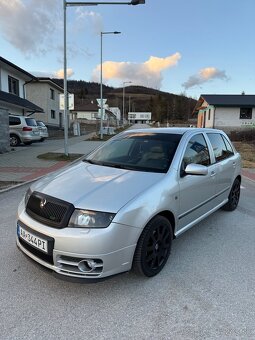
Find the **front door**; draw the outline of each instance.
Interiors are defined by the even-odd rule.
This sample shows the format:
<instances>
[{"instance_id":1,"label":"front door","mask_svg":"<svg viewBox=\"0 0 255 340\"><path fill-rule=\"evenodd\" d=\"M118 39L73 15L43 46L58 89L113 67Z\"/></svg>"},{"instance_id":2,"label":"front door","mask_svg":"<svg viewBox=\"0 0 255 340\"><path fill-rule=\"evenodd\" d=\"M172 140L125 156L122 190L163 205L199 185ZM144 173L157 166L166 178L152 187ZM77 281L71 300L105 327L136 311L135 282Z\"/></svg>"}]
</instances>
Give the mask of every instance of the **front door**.
<instances>
[{"instance_id":1,"label":"front door","mask_svg":"<svg viewBox=\"0 0 255 340\"><path fill-rule=\"evenodd\" d=\"M193 222L197 220L207 212L213 208L215 203L213 199L215 191L215 165L211 163L211 161L207 143L202 133L199 133L194 136L188 141L181 165L179 177L179 186L180 190L179 199L179 209L177 234L183 232L195 223ZM208 175L193 175L185 174L185 169L188 164L200 164L208 167Z\"/></svg>"}]
</instances>

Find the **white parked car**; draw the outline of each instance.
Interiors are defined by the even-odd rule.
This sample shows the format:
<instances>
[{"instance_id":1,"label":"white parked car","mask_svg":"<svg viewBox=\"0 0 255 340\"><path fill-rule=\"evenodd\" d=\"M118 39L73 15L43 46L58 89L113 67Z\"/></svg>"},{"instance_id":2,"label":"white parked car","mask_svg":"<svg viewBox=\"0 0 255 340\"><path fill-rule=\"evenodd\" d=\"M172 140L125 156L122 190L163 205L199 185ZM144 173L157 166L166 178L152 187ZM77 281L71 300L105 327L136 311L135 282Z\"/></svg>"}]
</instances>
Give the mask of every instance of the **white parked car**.
<instances>
[{"instance_id":1,"label":"white parked car","mask_svg":"<svg viewBox=\"0 0 255 340\"><path fill-rule=\"evenodd\" d=\"M162 128L156 129L129 130L114 137L80 161L67 168L33 183L20 204L18 211L17 230L17 245L28 256L42 265L60 274L71 277L86 279L97 279L134 269L144 275L150 277L160 272L167 262L171 249L172 240L220 208L231 211L237 207L240 193L241 173L241 159L226 134L219 130L188 128Z\"/></svg>"},{"instance_id":2,"label":"white parked car","mask_svg":"<svg viewBox=\"0 0 255 340\"><path fill-rule=\"evenodd\" d=\"M47 138L49 137L48 130L48 129L45 124L41 121L36 121L39 131L41 139L41 141L43 141Z\"/></svg>"}]
</instances>

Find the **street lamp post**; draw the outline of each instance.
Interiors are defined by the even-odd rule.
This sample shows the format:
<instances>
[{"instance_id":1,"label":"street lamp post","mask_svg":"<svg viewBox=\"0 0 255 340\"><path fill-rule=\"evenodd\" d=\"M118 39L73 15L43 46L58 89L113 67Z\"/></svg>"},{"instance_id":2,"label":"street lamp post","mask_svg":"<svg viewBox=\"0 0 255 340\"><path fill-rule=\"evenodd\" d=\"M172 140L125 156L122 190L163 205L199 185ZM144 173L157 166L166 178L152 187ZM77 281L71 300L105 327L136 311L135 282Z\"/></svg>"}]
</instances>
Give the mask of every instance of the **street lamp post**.
<instances>
[{"instance_id":1,"label":"street lamp post","mask_svg":"<svg viewBox=\"0 0 255 340\"><path fill-rule=\"evenodd\" d=\"M66 46L66 9L67 7L76 6L87 6L108 5L134 5L145 4L145 0L132 0L129 2L84 2L82 1L78 2L74 2L63 0L63 10L64 16L63 14L64 26L64 64L64 117L64 135L65 143L64 141L65 155L69 156L68 155L68 128L67 109L68 111L67 104L68 100L67 99L67 67Z\"/></svg>"},{"instance_id":2,"label":"street lamp post","mask_svg":"<svg viewBox=\"0 0 255 340\"><path fill-rule=\"evenodd\" d=\"M102 51L103 43L102 44L103 39L102 38L104 34L119 34L122 32L114 31L112 32L101 32L101 58L100 63L101 61L100 74L100 104L101 108L100 113L100 138L102 141L103 137L103 111L104 113L103 106L103 75L102 66L103 62L102 53L103 55Z\"/></svg>"},{"instance_id":3,"label":"street lamp post","mask_svg":"<svg viewBox=\"0 0 255 340\"><path fill-rule=\"evenodd\" d=\"M133 83L130 81L126 81L124 82L123 83L123 109L122 107L123 111L122 113L123 127L124 125L124 120L125 106L125 84Z\"/></svg>"}]
</instances>

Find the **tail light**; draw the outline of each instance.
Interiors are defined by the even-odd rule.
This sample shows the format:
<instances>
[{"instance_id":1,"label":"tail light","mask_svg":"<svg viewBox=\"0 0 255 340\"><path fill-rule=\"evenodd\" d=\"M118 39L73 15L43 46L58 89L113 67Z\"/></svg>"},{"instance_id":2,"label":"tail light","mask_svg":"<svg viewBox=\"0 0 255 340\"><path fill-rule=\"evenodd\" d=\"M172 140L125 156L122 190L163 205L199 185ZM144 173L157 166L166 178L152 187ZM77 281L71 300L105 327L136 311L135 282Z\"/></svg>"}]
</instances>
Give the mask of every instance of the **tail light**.
<instances>
[{"instance_id":1,"label":"tail light","mask_svg":"<svg viewBox=\"0 0 255 340\"><path fill-rule=\"evenodd\" d=\"M23 127L23 129L21 130L26 131L32 131L32 127Z\"/></svg>"}]
</instances>

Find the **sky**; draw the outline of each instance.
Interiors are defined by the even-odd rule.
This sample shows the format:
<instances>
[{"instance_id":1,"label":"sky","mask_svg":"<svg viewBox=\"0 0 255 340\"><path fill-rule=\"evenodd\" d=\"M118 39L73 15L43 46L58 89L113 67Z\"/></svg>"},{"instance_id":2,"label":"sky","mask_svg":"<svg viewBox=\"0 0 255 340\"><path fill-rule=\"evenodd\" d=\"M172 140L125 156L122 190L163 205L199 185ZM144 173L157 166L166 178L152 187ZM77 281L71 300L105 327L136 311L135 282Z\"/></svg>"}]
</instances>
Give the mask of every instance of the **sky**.
<instances>
[{"instance_id":1,"label":"sky","mask_svg":"<svg viewBox=\"0 0 255 340\"><path fill-rule=\"evenodd\" d=\"M141 85L176 94L185 94L196 99L202 94L241 94L244 90L246 94L255 94L255 25L254 20L255 0L145 0L146 4L137 6L121 5L78 6L67 7L67 64L69 79L100 82L100 32L118 31L122 34L104 34L102 51L103 61L103 83L116 87L122 87L124 82L132 82L124 85ZM47 77L63 77L63 0L0 0L0 55L33 75Z\"/></svg>"}]
</instances>

